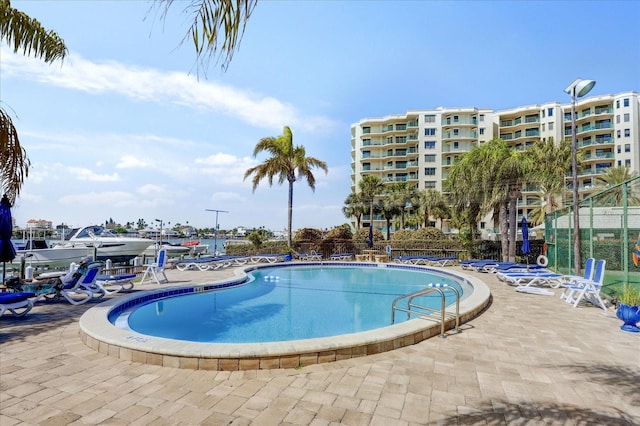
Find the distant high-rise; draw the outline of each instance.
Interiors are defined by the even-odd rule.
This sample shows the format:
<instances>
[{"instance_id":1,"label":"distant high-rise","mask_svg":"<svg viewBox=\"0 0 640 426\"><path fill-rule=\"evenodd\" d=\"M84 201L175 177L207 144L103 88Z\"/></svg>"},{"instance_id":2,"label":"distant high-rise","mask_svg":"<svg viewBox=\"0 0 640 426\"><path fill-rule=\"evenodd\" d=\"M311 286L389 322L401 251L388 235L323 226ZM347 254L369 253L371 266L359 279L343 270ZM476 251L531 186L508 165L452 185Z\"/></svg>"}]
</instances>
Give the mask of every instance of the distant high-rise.
<instances>
[{"instance_id":1,"label":"distant high-rise","mask_svg":"<svg viewBox=\"0 0 640 426\"><path fill-rule=\"evenodd\" d=\"M442 185L455 161L463 154L478 145L499 137L516 149L523 150L537 142L552 138L556 142L571 137L571 103L551 102L498 111L472 107L419 110L377 118L365 118L351 126L351 192L357 192L360 180L367 175L378 175L386 185L395 182L407 182L422 190L432 188L442 192ZM582 197L594 191L595 177L610 167L627 166L633 171L640 171L640 100L637 92L624 92L616 95L600 95L579 99L576 104L576 126L578 148L582 154L583 162L579 172L579 189ZM536 187L522 187L522 197L518 204L518 220L533 208L533 203L539 199ZM384 230L386 223L383 217L374 217L374 226ZM366 226L371 222L367 213L362 223Z\"/></svg>"}]
</instances>

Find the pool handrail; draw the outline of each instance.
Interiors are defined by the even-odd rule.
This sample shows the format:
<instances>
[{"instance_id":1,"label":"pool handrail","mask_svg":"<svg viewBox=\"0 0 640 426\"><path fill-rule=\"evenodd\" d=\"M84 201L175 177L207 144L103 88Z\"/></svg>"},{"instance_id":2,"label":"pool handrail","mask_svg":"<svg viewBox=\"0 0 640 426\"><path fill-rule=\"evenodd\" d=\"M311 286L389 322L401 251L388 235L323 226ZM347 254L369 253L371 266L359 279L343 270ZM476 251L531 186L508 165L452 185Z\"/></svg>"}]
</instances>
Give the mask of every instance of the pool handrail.
<instances>
[{"instance_id":1,"label":"pool handrail","mask_svg":"<svg viewBox=\"0 0 640 426\"><path fill-rule=\"evenodd\" d=\"M438 312L438 309L434 309L429 307L419 305L412 303L414 298L436 292L441 296L441 331L439 337L443 338L446 337L445 332L445 322L446 316L452 314L447 314L446 310L444 290L452 290L455 295L456 306L455 317L455 332L458 333L461 331L459 327L459 313L460 295L459 291L455 288L446 284L438 285L438 287L434 287L431 283L428 288L397 297L392 303L392 308L391 323L395 324L395 311L397 310L402 311L407 313L407 317L409 320L411 314L421 315L420 311L413 310L410 308L416 308L421 309L430 314ZM402 308L397 306L398 301L408 298L407 304L407 308Z\"/></svg>"}]
</instances>

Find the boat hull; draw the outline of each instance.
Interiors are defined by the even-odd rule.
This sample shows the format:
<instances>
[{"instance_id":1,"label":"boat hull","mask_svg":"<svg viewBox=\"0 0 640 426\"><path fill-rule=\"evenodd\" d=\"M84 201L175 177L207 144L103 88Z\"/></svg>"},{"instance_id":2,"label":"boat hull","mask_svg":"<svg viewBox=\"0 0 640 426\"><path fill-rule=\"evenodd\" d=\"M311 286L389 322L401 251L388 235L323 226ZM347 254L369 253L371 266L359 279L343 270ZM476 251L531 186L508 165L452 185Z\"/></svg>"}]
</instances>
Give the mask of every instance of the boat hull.
<instances>
[{"instance_id":1,"label":"boat hull","mask_svg":"<svg viewBox=\"0 0 640 426\"><path fill-rule=\"evenodd\" d=\"M67 246L80 247L90 250L92 256L96 249L97 251L95 255L96 260L103 261L110 260L116 263L124 263L128 262L134 258L142 255L145 250L148 246L148 242L142 241L100 241L97 245L97 249L92 242L75 241Z\"/></svg>"},{"instance_id":2,"label":"boat hull","mask_svg":"<svg viewBox=\"0 0 640 426\"><path fill-rule=\"evenodd\" d=\"M26 250L16 250L16 257L12 263L15 264L22 264L23 260L25 264L37 268L51 268L68 267L72 262L79 263L84 257L92 255L92 251L84 247L66 247L64 248L53 248Z\"/></svg>"}]
</instances>

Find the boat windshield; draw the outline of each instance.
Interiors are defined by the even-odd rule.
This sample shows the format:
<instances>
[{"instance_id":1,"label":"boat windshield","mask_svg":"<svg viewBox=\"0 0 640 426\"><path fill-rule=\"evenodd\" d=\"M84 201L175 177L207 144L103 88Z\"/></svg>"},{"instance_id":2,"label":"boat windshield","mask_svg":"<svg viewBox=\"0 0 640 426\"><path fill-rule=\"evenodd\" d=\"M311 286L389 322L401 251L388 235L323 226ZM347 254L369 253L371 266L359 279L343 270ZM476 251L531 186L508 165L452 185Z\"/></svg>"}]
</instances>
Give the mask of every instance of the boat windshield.
<instances>
[{"instance_id":1,"label":"boat windshield","mask_svg":"<svg viewBox=\"0 0 640 426\"><path fill-rule=\"evenodd\" d=\"M117 237L112 231L105 228L101 226L89 226L84 228L76 230L70 233L68 238L74 237L75 238L84 238L107 237Z\"/></svg>"}]
</instances>

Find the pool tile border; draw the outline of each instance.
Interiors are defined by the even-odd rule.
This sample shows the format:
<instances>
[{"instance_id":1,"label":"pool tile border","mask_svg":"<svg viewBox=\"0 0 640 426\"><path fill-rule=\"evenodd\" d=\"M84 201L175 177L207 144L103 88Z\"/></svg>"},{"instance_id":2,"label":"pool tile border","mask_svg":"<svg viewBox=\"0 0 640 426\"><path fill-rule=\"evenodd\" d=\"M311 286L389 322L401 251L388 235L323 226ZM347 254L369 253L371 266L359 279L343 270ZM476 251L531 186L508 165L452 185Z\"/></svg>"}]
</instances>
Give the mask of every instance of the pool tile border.
<instances>
[{"instance_id":1,"label":"pool tile border","mask_svg":"<svg viewBox=\"0 0 640 426\"><path fill-rule=\"evenodd\" d=\"M415 319L375 330L326 338L310 339L296 341L246 344L227 344L183 342L143 335L114 326L110 319L135 305L176 295L224 288L244 283L248 272L259 269L287 266L279 263L259 266L252 266L238 271L235 278L218 282L146 291L142 294L131 294L109 300L86 311L80 319L80 336L85 345L101 353L121 359L146 364L196 370L208 370L231 371L302 367L320 363L332 362L381 353L417 343L440 334L440 322ZM343 262L314 262L294 263L290 266L341 266L382 267L431 271L463 279L474 288L473 294L460 302L460 324L465 323L481 313L490 301L490 290L481 280L459 272L448 271L443 268L387 263ZM450 332L454 325L454 319L446 319L444 328Z\"/></svg>"}]
</instances>

